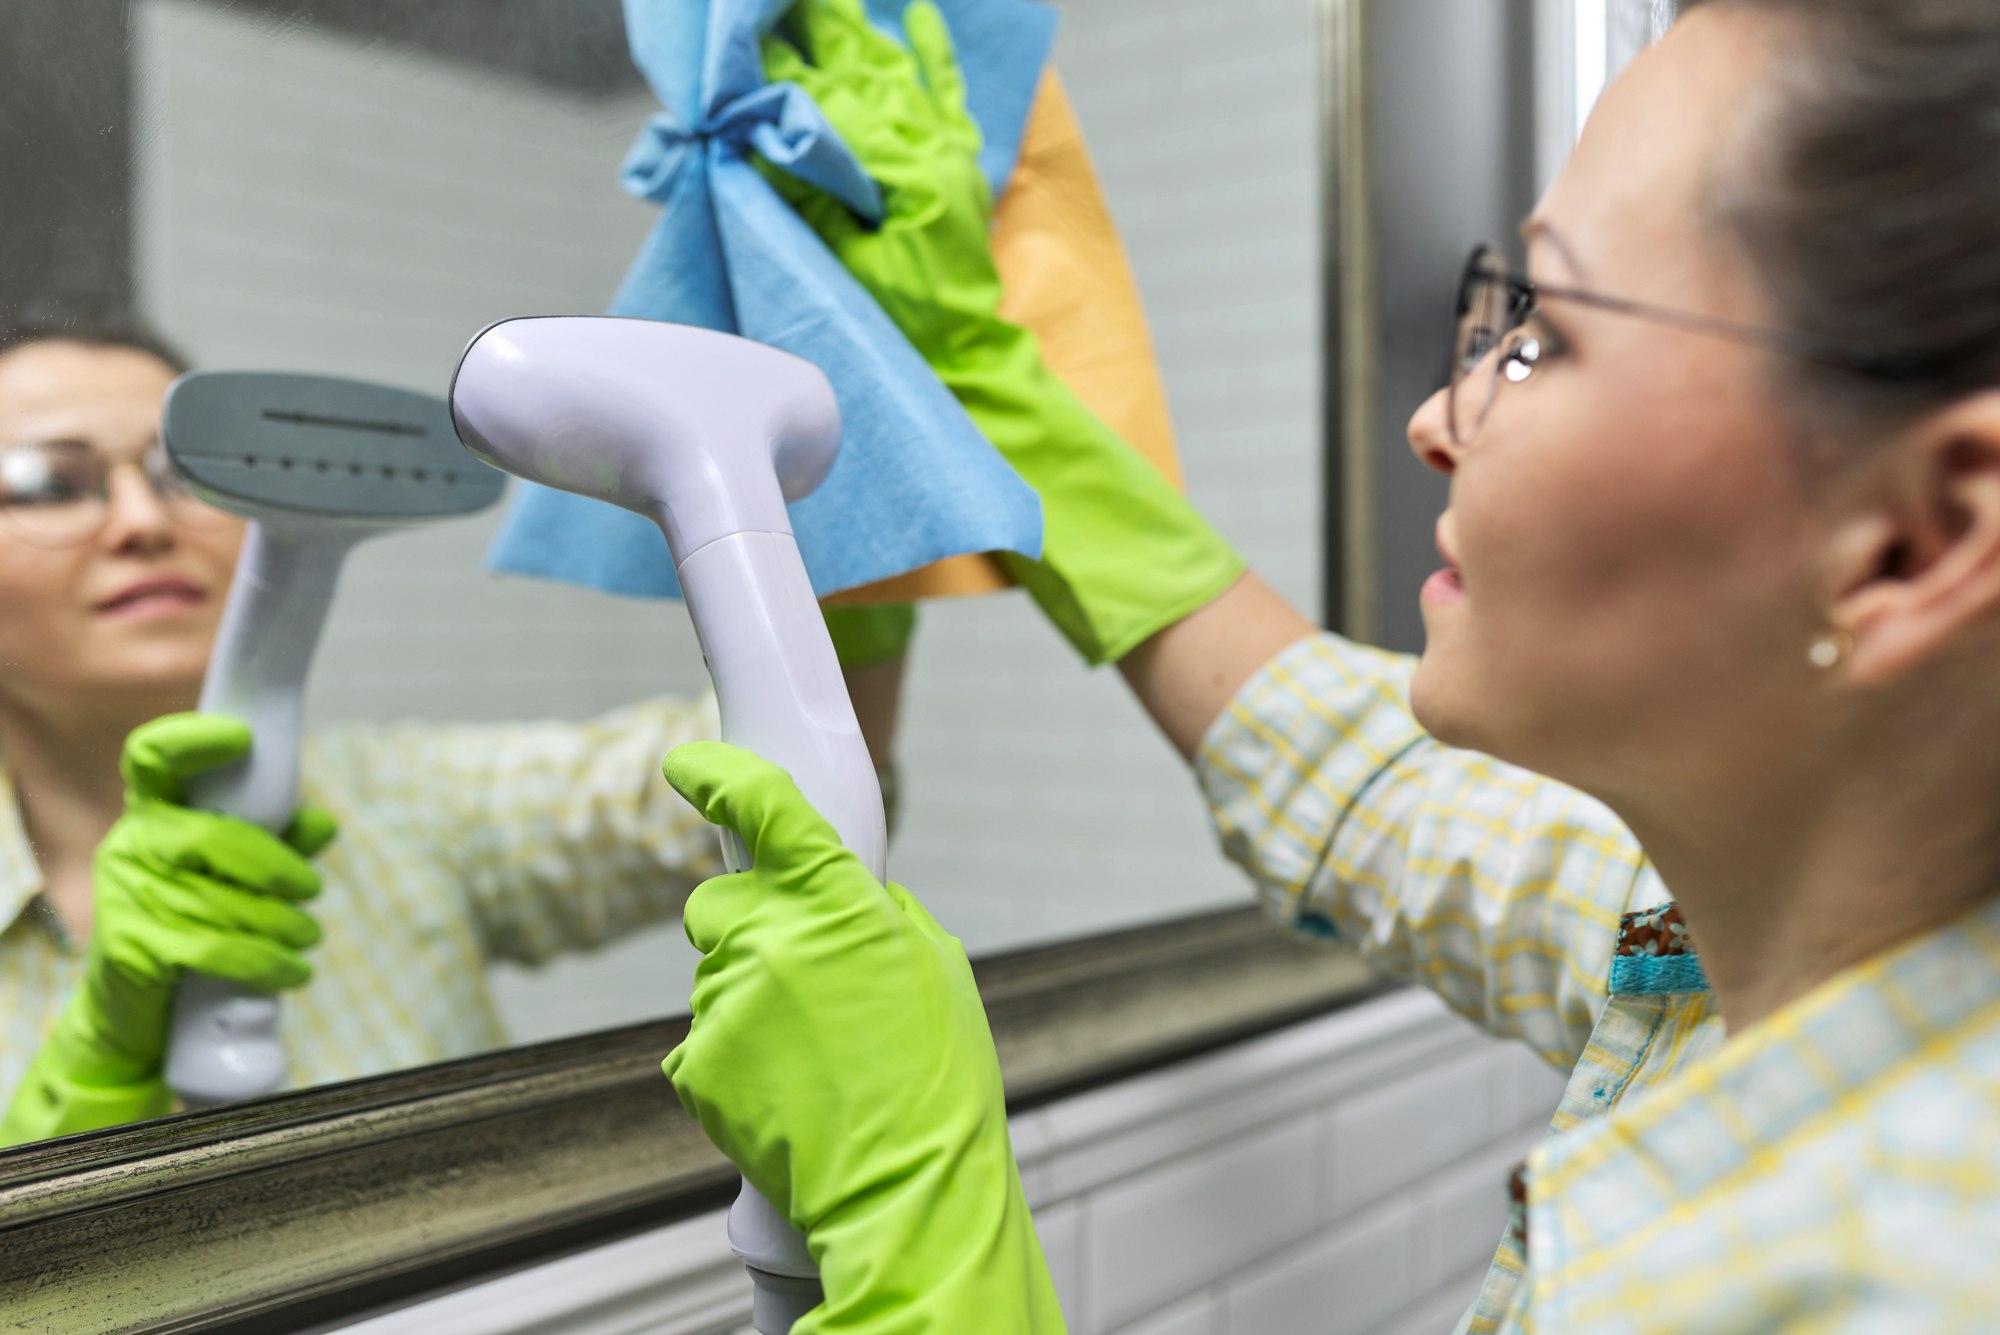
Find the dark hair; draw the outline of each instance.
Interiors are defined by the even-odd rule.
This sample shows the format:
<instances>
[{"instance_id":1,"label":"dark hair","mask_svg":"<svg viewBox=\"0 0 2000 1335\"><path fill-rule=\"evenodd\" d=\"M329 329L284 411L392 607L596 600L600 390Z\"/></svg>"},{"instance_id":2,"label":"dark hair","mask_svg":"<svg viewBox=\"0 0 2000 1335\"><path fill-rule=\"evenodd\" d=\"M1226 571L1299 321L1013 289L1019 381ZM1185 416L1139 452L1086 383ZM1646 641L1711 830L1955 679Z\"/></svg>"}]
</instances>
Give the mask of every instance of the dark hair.
<instances>
[{"instance_id":1,"label":"dark hair","mask_svg":"<svg viewBox=\"0 0 2000 1335\"><path fill-rule=\"evenodd\" d=\"M1780 14L1792 20L1797 44L1781 55L1770 97L1754 108L1744 153L1720 171L1714 199L1721 224L1739 238L1789 326L1906 361L1910 374L1886 380L1804 367L1815 396L1851 417L1925 411L2000 382L2000 7L1991 0L1680 0L1679 11L1735 9Z\"/></svg>"},{"instance_id":2,"label":"dark hair","mask_svg":"<svg viewBox=\"0 0 2000 1335\"><path fill-rule=\"evenodd\" d=\"M155 357L177 374L188 371L190 364L182 354L123 305L99 300L41 303L0 310L0 356L25 346L43 342L64 341L95 347L135 350Z\"/></svg>"}]
</instances>

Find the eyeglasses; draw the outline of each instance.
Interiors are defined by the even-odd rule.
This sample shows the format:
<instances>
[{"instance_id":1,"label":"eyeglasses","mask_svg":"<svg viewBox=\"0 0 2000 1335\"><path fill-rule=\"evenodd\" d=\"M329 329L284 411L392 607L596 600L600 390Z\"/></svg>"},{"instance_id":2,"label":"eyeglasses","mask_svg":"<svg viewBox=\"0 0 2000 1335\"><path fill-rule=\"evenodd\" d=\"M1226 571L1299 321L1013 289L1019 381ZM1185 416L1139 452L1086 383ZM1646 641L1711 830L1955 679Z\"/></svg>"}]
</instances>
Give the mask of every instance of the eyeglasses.
<instances>
[{"instance_id":1,"label":"eyeglasses","mask_svg":"<svg viewBox=\"0 0 2000 1335\"><path fill-rule=\"evenodd\" d=\"M155 443L133 464L114 463L94 447L75 439L0 446L0 518L7 530L33 546L59 549L84 544L101 532L110 514L111 478L118 467L135 466L175 522L198 528L218 529L232 522L230 515L197 499L174 471L164 448Z\"/></svg>"},{"instance_id":2,"label":"eyeglasses","mask_svg":"<svg viewBox=\"0 0 2000 1335\"><path fill-rule=\"evenodd\" d=\"M1769 328L1600 294L1586 290L1533 283L1513 274L1498 248L1486 243L1474 248L1459 285L1448 397L1449 428L1454 444L1469 445L1490 412L1501 384L1526 382L1549 350L1546 338L1525 327L1544 299L1567 301L1749 346L1889 382L1920 382L1985 349L1987 341L1939 354L1891 355L1795 331Z\"/></svg>"}]
</instances>

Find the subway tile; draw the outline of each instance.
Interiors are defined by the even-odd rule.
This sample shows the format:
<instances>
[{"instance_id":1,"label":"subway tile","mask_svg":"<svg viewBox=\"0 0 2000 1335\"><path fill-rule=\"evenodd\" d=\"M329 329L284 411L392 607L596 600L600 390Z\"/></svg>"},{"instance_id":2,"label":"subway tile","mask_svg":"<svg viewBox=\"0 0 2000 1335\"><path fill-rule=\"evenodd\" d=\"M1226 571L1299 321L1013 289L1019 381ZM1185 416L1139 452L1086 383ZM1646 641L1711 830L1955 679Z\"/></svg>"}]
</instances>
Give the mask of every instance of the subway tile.
<instances>
[{"instance_id":1,"label":"subway tile","mask_svg":"<svg viewBox=\"0 0 2000 1335\"><path fill-rule=\"evenodd\" d=\"M1087 1295L1083 1286L1083 1218L1086 1207L1080 1203L1070 1203L1034 1213L1034 1223L1049 1273L1063 1310L1066 1324L1073 1330L1084 1330L1088 1318Z\"/></svg>"},{"instance_id":2,"label":"subway tile","mask_svg":"<svg viewBox=\"0 0 2000 1335\"><path fill-rule=\"evenodd\" d=\"M1009 1117L1010 1140L1022 1179L1024 1195L1031 1209L1039 1211L1045 1203L1052 1203L1047 1162L1052 1145L1052 1137L1045 1114L1040 1110L1032 1110Z\"/></svg>"},{"instance_id":3,"label":"subway tile","mask_svg":"<svg viewBox=\"0 0 2000 1335\"><path fill-rule=\"evenodd\" d=\"M1055 1146L1048 1159L1051 1192L1059 1197L1090 1190L1163 1161L1299 1112L1322 1108L1343 1094L1395 1083L1480 1041L1429 994L1409 990L1047 1108Z\"/></svg>"},{"instance_id":4,"label":"subway tile","mask_svg":"<svg viewBox=\"0 0 2000 1335\"><path fill-rule=\"evenodd\" d=\"M1407 1308L1376 1328L1370 1335L1445 1335L1454 1330L1477 1297L1486 1275L1486 1266L1460 1273L1421 1296Z\"/></svg>"},{"instance_id":5,"label":"subway tile","mask_svg":"<svg viewBox=\"0 0 2000 1335\"><path fill-rule=\"evenodd\" d=\"M1508 1220L1507 1182L1513 1169L1521 1160L1520 1145L1511 1139L1442 1170L1409 1195L1418 1210L1417 1246L1415 1251L1416 1281L1420 1293L1440 1285L1453 1275L1490 1264Z\"/></svg>"},{"instance_id":6,"label":"subway tile","mask_svg":"<svg viewBox=\"0 0 2000 1335\"><path fill-rule=\"evenodd\" d=\"M1311 1230L1314 1212L1309 1176L1304 1170L1314 1151L1312 1123L1301 1118L1217 1150L1176 1162L1093 1195L1086 1239L1086 1281L1098 1330L1112 1329L1289 1245Z\"/></svg>"},{"instance_id":7,"label":"subway tile","mask_svg":"<svg viewBox=\"0 0 2000 1335\"><path fill-rule=\"evenodd\" d=\"M1156 1313L1120 1330L1116 1335L1219 1335L1221 1316L1220 1303L1216 1297L1206 1294L1177 1304L1162 1312Z\"/></svg>"},{"instance_id":8,"label":"subway tile","mask_svg":"<svg viewBox=\"0 0 2000 1335\"><path fill-rule=\"evenodd\" d=\"M1485 1051L1473 1050L1364 1094L1343 1100L1324 1121L1323 1166L1330 1177L1321 1185L1334 1213L1341 1216L1416 1180L1485 1142L1488 1134L1489 1064Z\"/></svg>"},{"instance_id":9,"label":"subway tile","mask_svg":"<svg viewBox=\"0 0 2000 1335\"><path fill-rule=\"evenodd\" d=\"M1232 1279L1225 1298L1225 1332L1232 1335L1356 1335L1406 1307L1413 1295L1412 1258L1415 1215L1409 1203L1397 1200L1342 1225L1269 1266Z\"/></svg>"}]
</instances>

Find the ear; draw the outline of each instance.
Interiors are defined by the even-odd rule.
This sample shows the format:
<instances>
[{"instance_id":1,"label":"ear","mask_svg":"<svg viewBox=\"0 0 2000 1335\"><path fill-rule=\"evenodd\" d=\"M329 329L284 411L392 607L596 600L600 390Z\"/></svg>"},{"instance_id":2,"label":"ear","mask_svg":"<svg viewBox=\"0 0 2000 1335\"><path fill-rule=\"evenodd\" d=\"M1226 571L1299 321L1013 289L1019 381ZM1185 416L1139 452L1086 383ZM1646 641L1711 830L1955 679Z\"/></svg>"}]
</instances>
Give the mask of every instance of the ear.
<instances>
[{"instance_id":1,"label":"ear","mask_svg":"<svg viewBox=\"0 0 2000 1335\"><path fill-rule=\"evenodd\" d=\"M1917 424L1893 444L1871 514L1849 525L1836 549L1844 571L1844 582L1831 610L1831 624L1852 636L1855 645L1844 670L1848 679L1864 685L1885 685L1934 659L1970 629L2000 621L2000 391L1979 394Z\"/></svg>"}]
</instances>

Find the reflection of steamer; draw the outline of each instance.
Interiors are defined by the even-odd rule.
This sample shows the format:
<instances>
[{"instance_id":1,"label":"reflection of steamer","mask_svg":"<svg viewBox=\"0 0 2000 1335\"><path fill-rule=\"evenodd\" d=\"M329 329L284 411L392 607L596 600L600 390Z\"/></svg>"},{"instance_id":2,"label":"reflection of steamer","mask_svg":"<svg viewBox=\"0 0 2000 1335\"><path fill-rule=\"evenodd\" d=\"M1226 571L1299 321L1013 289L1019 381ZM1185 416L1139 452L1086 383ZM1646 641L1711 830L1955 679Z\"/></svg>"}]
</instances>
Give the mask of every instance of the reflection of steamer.
<instances>
[{"instance_id":1,"label":"reflection of steamer","mask_svg":"<svg viewBox=\"0 0 2000 1335\"><path fill-rule=\"evenodd\" d=\"M723 739L779 763L877 878L885 874L886 830L878 784L784 506L816 488L833 466L841 435L832 387L816 366L733 335L649 321L588 317L507 320L482 332L465 351L451 390L452 414L467 448L508 472L566 491L602 499L654 519L665 533L680 584L717 692ZM777 1335L820 1299L816 1271L800 1236L747 1181L730 1215L730 1243L753 1273L757 1330ZM739 840L725 835L725 859L737 870L749 862Z\"/></svg>"},{"instance_id":2,"label":"reflection of steamer","mask_svg":"<svg viewBox=\"0 0 2000 1335\"><path fill-rule=\"evenodd\" d=\"M504 489L503 475L466 458L455 443L447 406L434 397L341 378L260 372L196 372L178 378L167 395L161 429L168 456L198 494L218 507L253 521L246 535L201 696L199 709L242 718L252 726L252 749L245 759L190 783L190 804L240 817L276 832L287 826L296 805L303 688L343 561L353 546L371 535L426 521L470 514L494 504ZM178 988L165 1073L168 1085L191 1107L269 1094L285 1080L276 997L190 974Z\"/></svg>"}]
</instances>

